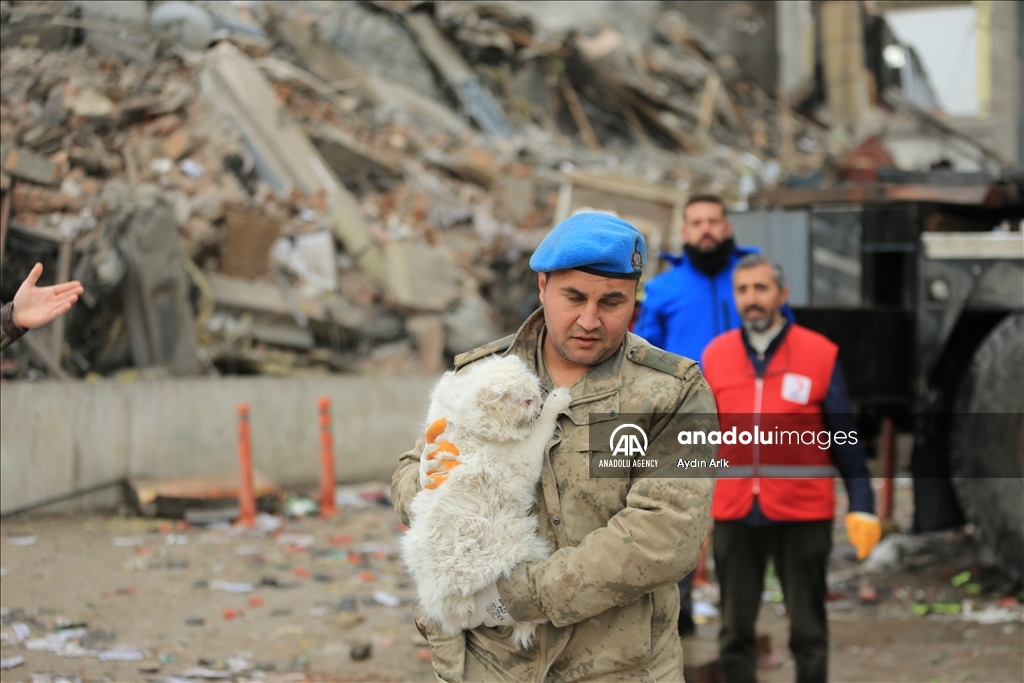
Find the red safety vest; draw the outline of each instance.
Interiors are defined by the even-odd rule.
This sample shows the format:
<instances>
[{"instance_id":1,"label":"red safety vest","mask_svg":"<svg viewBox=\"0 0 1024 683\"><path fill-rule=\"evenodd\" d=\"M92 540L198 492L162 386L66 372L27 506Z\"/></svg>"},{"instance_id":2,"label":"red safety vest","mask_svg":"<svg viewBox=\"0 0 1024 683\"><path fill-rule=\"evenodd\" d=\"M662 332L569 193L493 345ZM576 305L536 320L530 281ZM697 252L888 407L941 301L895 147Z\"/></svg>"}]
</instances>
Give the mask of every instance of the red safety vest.
<instances>
[{"instance_id":1,"label":"red safety vest","mask_svg":"<svg viewBox=\"0 0 1024 683\"><path fill-rule=\"evenodd\" d=\"M728 468L720 468L712 506L712 516L716 521L741 520L750 513L756 494L763 514L775 521L812 521L833 519L835 506L832 462L829 448L831 436L826 432L821 407L828 390L839 348L823 336L799 325L791 324L785 337L775 350L762 378L757 378L739 329L720 335L709 344L702 357L704 373L716 399L723 441L717 457L728 461ZM733 443L729 443L733 429L738 436Z\"/></svg>"}]
</instances>

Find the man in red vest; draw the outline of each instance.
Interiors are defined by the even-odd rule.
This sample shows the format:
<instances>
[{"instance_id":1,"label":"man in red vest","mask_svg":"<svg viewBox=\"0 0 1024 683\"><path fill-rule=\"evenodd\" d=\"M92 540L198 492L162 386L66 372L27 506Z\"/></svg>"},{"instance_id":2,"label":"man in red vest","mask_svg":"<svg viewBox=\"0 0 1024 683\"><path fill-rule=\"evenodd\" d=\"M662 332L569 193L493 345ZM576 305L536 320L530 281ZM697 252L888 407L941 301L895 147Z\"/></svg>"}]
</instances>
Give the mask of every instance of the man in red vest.
<instances>
[{"instance_id":1,"label":"man in red vest","mask_svg":"<svg viewBox=\"0 0 1024 683\"><path fill-rule=\"evenodd\" d=\"M712 507L715 568L721 591L720 663L726 682L756 682L755 624L760 606L767 560L770 556L779 578L791 623L790 646L796 662L797 683L828 680L828 628L825 604L827 593L826 574L832 543L834 508L834 469L842 476L849 496L848 534L862 560L878 542L881 534L863 448L857 435L837 359L838 347L823 336L787 320L780 310L788 295L781 269L758 254L747 255L735 266L732 287L743 327L715 337L703 353L702 366L717 403L721 427L719 457L729 464L720 470Z\"/></svg>"}]
</instances>

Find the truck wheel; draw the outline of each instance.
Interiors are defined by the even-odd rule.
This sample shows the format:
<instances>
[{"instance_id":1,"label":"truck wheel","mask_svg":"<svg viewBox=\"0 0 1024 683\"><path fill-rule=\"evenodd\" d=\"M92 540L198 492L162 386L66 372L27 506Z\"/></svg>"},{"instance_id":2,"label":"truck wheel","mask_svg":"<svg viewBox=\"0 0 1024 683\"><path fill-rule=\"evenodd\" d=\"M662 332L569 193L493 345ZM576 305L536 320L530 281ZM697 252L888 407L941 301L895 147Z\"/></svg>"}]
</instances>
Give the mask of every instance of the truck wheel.
<instances>
[{"instance_id":1,"label":"truck wheel","mask_svg":"<svg viewBox=\"0 0 1024 683\"><path fill-rule=\"evenodd\" d=\"M1015 579L1024 578L1024 314L1012 314L1000 322L979 345L957 395L952 424L950 457L953 482L966 517L975 527L980 541L993 552L1005 570Z\"/></svg>"}]
</instances>

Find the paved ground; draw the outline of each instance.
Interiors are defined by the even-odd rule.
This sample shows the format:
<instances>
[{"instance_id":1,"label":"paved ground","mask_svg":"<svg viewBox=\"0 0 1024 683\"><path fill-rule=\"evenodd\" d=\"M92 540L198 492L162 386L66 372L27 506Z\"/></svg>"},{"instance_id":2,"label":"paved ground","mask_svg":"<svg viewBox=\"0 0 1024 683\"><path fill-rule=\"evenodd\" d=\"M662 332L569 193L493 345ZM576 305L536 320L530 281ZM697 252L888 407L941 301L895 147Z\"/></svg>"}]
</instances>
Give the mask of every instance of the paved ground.
<instances>
[{"instance_id":1,"label":"paved ground","mask_svg":"<svg viewBox=\"0 0 1024 683\"><path fill-rule=\"evenodd\" d=\"M431 681L429 654L412 624L409 603L413 595L397 560L398 521L386 501L375 501L372 487L357 504L344 505L332 520L295 519L272 531L240 532L231 529L181 528L164 521L117 516L41 517L4 520L0 527L2 553L3 659L24 657L24 663L0 673L1 681L56 681L60 673L70 680L180 680L183 676L270 680ZM900 567L874 575L871 586L880 593L877 604L864 604L857 596L860 579L842 580L855 567L838 526L830 613L833 649L830 668L835 681L1024 681L1024 628L1016 600L1005 600L1011 587L996 574L983 570L971 539L948 533L905 553ZM759 630L770 635L774 649L761 672L762 681L793 681L793 666L785 647L788 625L780 604L765 602ZM1001 602L1017 621L987 625L964 621L962 614L913 615L912 604L964 605L968 599L974 612ZM712 617L686 645L690 663L714 658L717 623ZM369 657L355 662L351 654L368 650Z\"/></svg>"}]
</instances>

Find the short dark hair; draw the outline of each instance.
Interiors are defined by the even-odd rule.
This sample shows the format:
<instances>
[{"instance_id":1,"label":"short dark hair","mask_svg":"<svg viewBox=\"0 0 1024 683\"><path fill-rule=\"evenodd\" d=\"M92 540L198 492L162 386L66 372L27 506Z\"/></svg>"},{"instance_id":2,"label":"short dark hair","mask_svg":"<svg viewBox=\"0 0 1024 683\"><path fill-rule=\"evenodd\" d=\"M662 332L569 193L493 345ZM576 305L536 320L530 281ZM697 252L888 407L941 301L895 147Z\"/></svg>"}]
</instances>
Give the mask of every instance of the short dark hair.
<instances>
[{"instance_id":1,"label":"short dark hair","mask_svg":"<svg viewBox=\"0 0 1024 683\"><path fill-rule=\"evenodd\" d=\"M724 202L720 196L714 194L707 193L703 194L692 195L686 202L683 210L685 216L685 210L690 206L697 203L711 203L719 205L722 210L723 217L727 216L727 209Z\"/></svg>"},{"instance_id":2,"label":"short dark hair","mask_svg":"<svg viewBox=\"0 0 1024 683\"><path fill-rule=\"evenodd\" d=\"M768 260L761 253L754 253L749 253L742 257L739 262L735 265L733 273L735 277L736 271L752 268L762 265L768 265L771 267L773 278L780 290L787 288L784 272L778 263Z\"/></svg>"}]
</instances>

